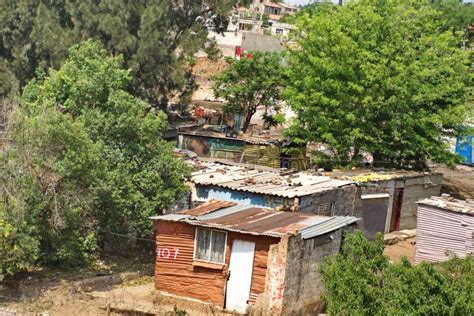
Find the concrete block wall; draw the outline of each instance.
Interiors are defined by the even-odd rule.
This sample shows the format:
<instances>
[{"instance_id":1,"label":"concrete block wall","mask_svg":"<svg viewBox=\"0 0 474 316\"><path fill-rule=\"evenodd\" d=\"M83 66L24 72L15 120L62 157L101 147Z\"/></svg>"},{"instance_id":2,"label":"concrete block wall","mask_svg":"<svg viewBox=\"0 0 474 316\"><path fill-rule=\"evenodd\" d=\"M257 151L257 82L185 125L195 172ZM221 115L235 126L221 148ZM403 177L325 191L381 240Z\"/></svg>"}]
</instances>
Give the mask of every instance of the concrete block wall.
<instances>
[{"instance_id":1,"label":"concrete block wall","mask_svg":"<svg viewBox=\"0 0 474 316\"><path fill-rule=\"evenodd\" d=\"M343 216L346 215L353 215L354 205L354 201L357 188L354 184L346 187L337 188L333 190L314 194L307 196L301 197L300 202L300 206L299 208L301 212L311 213L328 216L335 215ZM330 209L326 212L321 212L317 211L317 206L325 203L334 203L333 210L334 214L330 214Z\"/></svg>"},{"instance_id":2,"label":"concrete block wall","mask_svg":"<svg viewBox=\"0 0 474 316\"><path fill-rule=\"evenodd\" d=\"M283 294L283 302L282 315L317 315L321 308L322 303L320 298L324 290L319 269L325 257L337 254L340 250L343 232L343 228L339 230L320 236L311 239L303 240L298 237L292 237L289 239L288 250L286 261L285 282L285 286Z\"/></svg>"},{"instance_id":3,"label":"concrete block wall","mask_svg":"<svg viewBox=\"0 0 474 316\"><path fill-rule=\"evenodd\" d=\"M403 201L400 222L400 230L416 228L417 220L417 206L416 202L425 198L428 198L432 196L439 196L441 191L442 179L442 175L435 174L431 175L426 175L422 177L405 179Z\"/></svg>"}]
</instances>

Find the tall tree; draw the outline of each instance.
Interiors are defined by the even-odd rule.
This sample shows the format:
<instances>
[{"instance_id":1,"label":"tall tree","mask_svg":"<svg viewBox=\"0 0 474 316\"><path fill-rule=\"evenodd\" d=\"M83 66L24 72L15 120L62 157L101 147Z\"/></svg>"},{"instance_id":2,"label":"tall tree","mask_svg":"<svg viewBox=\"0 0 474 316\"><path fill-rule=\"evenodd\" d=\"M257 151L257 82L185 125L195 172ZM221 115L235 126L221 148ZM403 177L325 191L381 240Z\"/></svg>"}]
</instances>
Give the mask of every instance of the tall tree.
<instances>
[{"instance_id":1,"label":"tall tree","mask_svg":"<svg viewBox=\"0 0 474 316\"><path fill-rule=\"evenodd\" d=\"M97 42L88 41L72 47L67 60L61 68L30 82L24 90L21 105L14 115L9 132L9 144L2 154L0 191L3 197L0 218L0 231L15 227L16 233L8 239L0 250L2 256L11 251L9 246L23 239L32 239L25 251L19 252L19 264L11 262L4 269L14 270L25 266L21 253L30 251L43 262L50 263L73 264L84 263L94 252L97 241L101 242L107 231L144 236L153 232L149 217L161 213L183 194L186 188L182 181L188 170L186 163L175 157L172 151L173 146L161 138L167 126L166 117L161 111L151 110L147 103L129 94L125 89L131 81L130 71L122 68L123 60L121 56L112 57Z\"/></svg>"},{"instance_id":2,"label":"tall tree","mask_svg":"<svg viewBox=\"0 0 474 316\"><path fill-rule=\"evenodd\" d=\"M280 99L281 75L280 56L275 53L271 53L251 52L251 58L242 58L241 60L227 59L228 66L224 71L213 78L214 82L213 90L215 95L226 100L224 111L231 114L242 114L243 120L242 132L246 132L250 124L251 119L256 112L258 107L262 106L266 109L265 114L269 109L278 110Z\"/></svg>"},{"instance_id":3,"label":"tall tree","mask_svg":"<svg viewBox=\"0 0 474 316\"><path fill-rule=\"evenodd\" d=\"M146 99L154 106L163 106L170 97L178 97L194 86L188 82L186 74L191 71L193 55L199 50L213 47L207 36L207 22L215 20L212 16L221 16L220 21L224 21L227 13L236 2L232 0L190 0L178 1L160 0L154 1L98 0L76 1L69 0L39 1L0 1L0 71L4 63L10 73L14 73L21 88L34 76L35 71L39 66L45 70L50 67L57 68L64 62L69 46L90 38L101 41L112 55L123 54L126 67L131 69L133 78L129 88L138 96Z\"/></svg>"},{"instance_id":4,"label":"tall tree","mask_svg":"<svg viewBox=\"0 0 474 316\"><path fill-rule=\"evenodd\" d=\"M460 48L462 34L444 29L445 21L440 18L442 14L425 1L377 0L350 1L346 6L326 6L309 14L300 15L297 20L299 31L298 45L290 53L288 72L288 86L285 92L286 99L298 115L288 133L301 142L309 141L327 144L338 164L358 163L362 152L371 153L375 162L388 166L424 168L428 159L440 162L452 162L457 159L449 150L444 138L454 135L460 130L467 115L465 100L469 93L472 75L468 65L468 52Z\"/></svg>"}]
</instances>

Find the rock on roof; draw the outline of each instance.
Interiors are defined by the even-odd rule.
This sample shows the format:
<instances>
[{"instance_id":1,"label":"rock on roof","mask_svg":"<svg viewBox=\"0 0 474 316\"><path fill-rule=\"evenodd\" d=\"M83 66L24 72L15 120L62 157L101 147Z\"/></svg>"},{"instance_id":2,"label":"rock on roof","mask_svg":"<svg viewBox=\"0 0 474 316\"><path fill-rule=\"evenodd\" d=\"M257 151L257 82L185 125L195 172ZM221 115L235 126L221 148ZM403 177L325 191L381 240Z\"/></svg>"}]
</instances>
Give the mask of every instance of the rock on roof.
<instances>
[{"instance_id":1,"label":"rock on roof","mask_svg":"<svg viewBox=\"0 0 474 316\"><path fill-rule=\"evenodd\" d=\"M247 168L239 166L230 166L214 163L209 163L206 168L193 172L191 178L191 182L201 185L207 185L225 188L232 190L284 197L289 198L299 197L321 192L333 190L341 187L350 185L356 183L351 180L345 180L333 179L329 177L313 175L301 172L287 175L282 175L269 171L265 171Z\"/></svg>"},{"instance_id":2,"label":"rock on roof","mask_svg":"<svg viewBox=\"0 0 474 316\"><path fill-rule=\"evenodd\" d=\"M472 215L474 215L474 200L470 199L466 200L462 200L454 198L447 194L442 194L442 196L434 196L430 198L419 201L416 203L436 207L445 210L458 213L462 213Z\"/></svg>"}]
</instances>

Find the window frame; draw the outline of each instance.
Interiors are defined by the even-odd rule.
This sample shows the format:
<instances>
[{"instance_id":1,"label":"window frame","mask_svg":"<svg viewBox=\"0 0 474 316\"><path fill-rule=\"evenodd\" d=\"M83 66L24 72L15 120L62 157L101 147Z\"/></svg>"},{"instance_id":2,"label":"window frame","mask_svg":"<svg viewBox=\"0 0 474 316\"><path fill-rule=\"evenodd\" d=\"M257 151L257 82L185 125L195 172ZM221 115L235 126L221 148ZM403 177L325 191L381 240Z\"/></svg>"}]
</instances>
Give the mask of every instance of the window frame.
<instances>
[{"instance_id":1,"label":"window frame","mask_svg":"<svg viewBox=\"0 0 474 316\"><path fill-rule=\"evenodd\" d=\"M195 232L194 240L193 261L196 261L209 263L221 265L225 265L226 263L227 241L227 232L225 231L200 227L196 227ZM212 240L213 240L212 236L213 232L224 233L225 238L224 239L224 246L223 261L221 262L196 258L198 235L198 231L200 230L207 230L211 232L210 239L210 250L212 253Z\"/></svg>"}]
</instances>

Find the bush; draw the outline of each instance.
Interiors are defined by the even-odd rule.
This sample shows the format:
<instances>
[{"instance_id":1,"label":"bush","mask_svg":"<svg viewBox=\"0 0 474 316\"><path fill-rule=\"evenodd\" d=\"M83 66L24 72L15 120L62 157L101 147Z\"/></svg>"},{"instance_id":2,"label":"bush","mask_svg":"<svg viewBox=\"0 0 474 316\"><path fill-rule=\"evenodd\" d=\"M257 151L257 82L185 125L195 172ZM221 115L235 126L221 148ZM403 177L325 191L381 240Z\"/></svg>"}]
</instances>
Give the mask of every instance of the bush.
<instances>
[{"instance_id":1,"label":"bush","mask_svg":"<svg viewBox=\"0 0 474 316\"><path fill-rule=\"evenodd\" d=\"M474 291L474 258L470 257L463 259L455 258L441 264L432 264L424 262L416 266L411 265L406 259L397 264L390 264L388 258L383 255L383 236L379 234L374 242L367 241L362 232L358 231L353 234L346 235L341 252L334 257L326 258L321 270L323 281L327 291L324 297L327 303L327 314L351 315L472 315L474 311L474 303L471 296Z\"/></svg>"}]
</instances>

